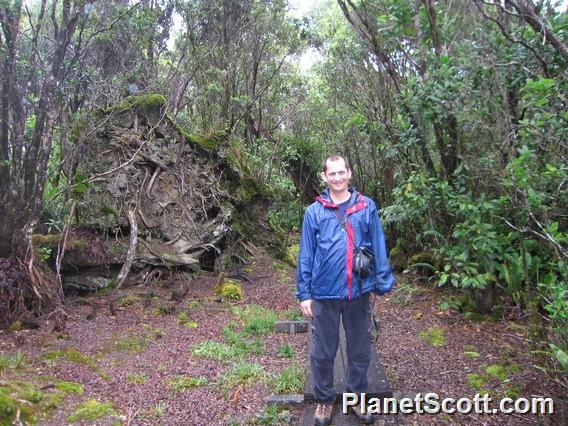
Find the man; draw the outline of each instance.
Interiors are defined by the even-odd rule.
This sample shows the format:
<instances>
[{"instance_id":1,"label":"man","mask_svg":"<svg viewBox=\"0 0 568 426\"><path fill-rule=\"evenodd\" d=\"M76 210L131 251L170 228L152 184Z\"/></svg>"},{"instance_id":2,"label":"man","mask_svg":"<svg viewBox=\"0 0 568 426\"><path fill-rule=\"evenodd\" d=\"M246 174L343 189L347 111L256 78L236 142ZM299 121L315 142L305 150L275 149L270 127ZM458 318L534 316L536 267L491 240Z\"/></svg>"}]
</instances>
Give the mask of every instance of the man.
<instances>
[{"instance_id":1,"label":"man","mask_svg":"<svg viewBox=\"0 0 568 426\"><path fill-rule=\"evenodd\" d=\"M300 302L303 315L311 320L313 342L310 357L315 397L318 403L314 417L314 425L323 426L330 424L335 394L333 387L333 367L339 339L339 323L341 317L345 331L348 365L346 391L361 394L367 391L367 372L370 361L371 339L371 303L376 295L381 295L391 290L394 280L387 258L385 240L375 203L369 198L362 195L349 186L351 171L348 162L340 155L328 155L324 161L321 176L328 188L306 210L303 222L298 260L296 296ZM362 247L369 249L374 253L373 271L366 277L353 271L354 250ZM352 411L362 423L371 424L374 418L356 406Z\"/></svg>"}]
</instances>

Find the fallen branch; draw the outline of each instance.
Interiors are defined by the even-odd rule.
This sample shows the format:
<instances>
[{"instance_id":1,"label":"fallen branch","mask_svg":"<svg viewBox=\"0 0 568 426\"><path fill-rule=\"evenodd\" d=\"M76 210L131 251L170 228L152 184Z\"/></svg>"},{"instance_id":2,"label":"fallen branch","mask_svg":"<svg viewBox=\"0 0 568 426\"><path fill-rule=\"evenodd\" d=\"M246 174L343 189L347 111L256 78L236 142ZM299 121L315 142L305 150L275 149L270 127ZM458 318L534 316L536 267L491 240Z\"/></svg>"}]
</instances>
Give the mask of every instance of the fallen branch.
<instances>
[{"instance_id":1,"label":"fallen branch","mask_svg":"<svg viewBox=\"0 0 568 426\"><path fill-rule=\"evenodd\" d=\"M137 224L134 212L128 208L127 215L130 226L130 235L129 246L126 257L125 261L117 277L116 288L120 289L129 272L136 252L137 242Z\"/></svg>"}]
</instances>

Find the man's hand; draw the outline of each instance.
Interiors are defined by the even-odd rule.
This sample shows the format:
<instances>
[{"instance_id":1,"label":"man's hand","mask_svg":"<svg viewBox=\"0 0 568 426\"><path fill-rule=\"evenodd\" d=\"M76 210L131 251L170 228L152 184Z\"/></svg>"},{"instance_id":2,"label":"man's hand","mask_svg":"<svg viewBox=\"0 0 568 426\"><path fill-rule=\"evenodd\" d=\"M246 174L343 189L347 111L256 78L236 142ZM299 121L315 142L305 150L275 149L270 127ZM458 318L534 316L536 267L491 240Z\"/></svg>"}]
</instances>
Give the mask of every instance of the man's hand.
<instances>
[{"instance_id":1,"label":"man's hand","mask_svg":"<svg viewBox=\"0 0 568 426\"><path fill-rule=\"evenodd\" d=\"M311 307L312 303L312 299L308 299L301 302L300 305L302 312L304 316L305 317L309 319L313 318L313 316Z\"/></svg>"}]
</instances>

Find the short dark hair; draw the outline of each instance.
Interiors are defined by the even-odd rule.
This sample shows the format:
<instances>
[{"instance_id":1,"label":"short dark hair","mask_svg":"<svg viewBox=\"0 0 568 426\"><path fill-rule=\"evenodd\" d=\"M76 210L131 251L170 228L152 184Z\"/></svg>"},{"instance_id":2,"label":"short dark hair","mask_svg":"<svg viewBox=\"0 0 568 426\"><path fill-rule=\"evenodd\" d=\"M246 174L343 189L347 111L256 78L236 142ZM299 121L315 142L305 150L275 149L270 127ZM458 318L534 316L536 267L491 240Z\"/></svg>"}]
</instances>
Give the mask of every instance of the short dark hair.
<instances>
[{"instance_id":1,"label":"short dark hair","mask_svg":"<svg viewBox=\"0 0 568 426\"><path fill-rule=\"evenodd\" d=\"M348 161L343 155L337 154L330 154L325 157L325 158L322 164L322 172L325 173L327 169L327 161L336 161L340 159L343 159L347 170L350 170L350 165Z\"/></svg>"}]
</instances>

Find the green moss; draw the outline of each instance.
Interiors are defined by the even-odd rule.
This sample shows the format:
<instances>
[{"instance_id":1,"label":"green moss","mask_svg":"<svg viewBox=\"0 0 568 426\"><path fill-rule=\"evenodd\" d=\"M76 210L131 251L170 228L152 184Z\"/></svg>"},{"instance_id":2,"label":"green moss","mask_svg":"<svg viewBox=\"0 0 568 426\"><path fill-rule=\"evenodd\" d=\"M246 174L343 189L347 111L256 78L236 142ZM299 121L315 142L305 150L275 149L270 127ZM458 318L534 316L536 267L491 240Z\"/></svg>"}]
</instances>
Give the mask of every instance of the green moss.
<instances>
[{"instance_id":1,"label":"green moss","mask_svg":"<svg viewBox=\"0 0 568 426\"><path fill-rule=\"evenodd\" d=\"M146 337L135 335L131 335L133 336L128 336L115 342L115 346L116 350L122 351L126 351L132 353L140 353L145 351L148 345L148 341Z\"/></svg>"},{"instance_id":2,"label":"green moss","mask_svg":"<svg viewBox=\"0 0 568 426\"><path fill-rule=\"evenodd\" d=\"M111 403L110 402L100 403L97 401L92 399L86 401L78 406L73 415L67 417L67 421L73 423L82 420L95 420L107 416L116 416L116 413Z\"/></svg>"},{"instance_id":3,"label":"green moss","mask_svg":"<svg viewBox=\"0 0 568 426\"><path fill-rule=\"evenodd\" d=\"M45 393L40 390L35 384L29 382L0 380L0 425L27 424L35 424L40 418L44 418L50 409L56 408L64 394L59 389L55 392ZM15 421L18 417L19 422Z\"/></svg>"},{"instance_id":4,"label":"green moss","mask_svg":"<svg viewBox=\"0 0 568 426\"><path fill-rule=\"evenodd\" d=\"M14 321L9 327L8 330L12 332L21 331L22 329L22 325L21 321L17 320L18 321Z\"/></svg>"},{"instance_id":5,"label":"green moss","mask_svg":"<svg viewBox=\"0 0 568 426\"><path fill-rule=\"evenodd\" d=\"M179 324L187 328L193 329L198 327L198 324L194 321L190 320L185 312L180 312L178 315L178 324Z\"/></svg>"},{"instance_id":6,"label":"green moss","mask_svg":"<svg viewBox=\"0 0 568 426\"><path fill-rule=\"evenodd\" d=\"M174 313L176 309L174 304L166 303L164 303L156 307L151 310L151 315L156 316L162 316L169 315Z\"/></svg>"},{"instance_id":7,"label":"green moss","mask_svg":"<svg viewBox=\"0 0 568 426\"><path fill-rule=\"evenodd\" d=\"M212 150L216 148L225 140L227 136L227 132L224 130L215 130L206 134L202 135L193 135L184 130L183 128L168 115L167 114L166 118L169 124L171 124L176 130L186 141L190 143L198 146L206 150Z\"/></svg>"},{"instance_id":8,"label":"green moss","mask_svg":"<svg viewBox=\"0 0 568 426\"><path fill-rule=\"evenodd\" d=\"M475 312L468 311L464 313L464 317L474 322L479 323L483 322L488 318L485 315Z\"/></svg>"},{"instance_id":9,"label":"green moss","mask_svg":"<svg viewBox=\"0 0 568 426\"><path fill-rule=\"evenodd\" d=\"M114 106L106 109L105 113L122 112L131 109L135 108L140 109L145 111L149 111L155 109L160 109L166 104L166 100L164 96L157 94L146 94L142 95L138 95L130 96L126 98L121 102Z\"/></svg>"},{"instance_id":10,"label":"green moss","mask_svg":"<svg viewBox=\"0 0 568 426\"><path fill-rule=\"evenodd\" d=\"M38 407L31 401L25 398L25 395L29 395L31 386L35 391L39 392L32 384L18 382L16 383L9 382L11 383L2 382L0 385L0 425L12 425L19 413L20 421L27 423L35 423L35 415Z\"/></svg>"},{"instance_id":11,"label":"green moss","mask_svg":"<svg viewBox=\"0 0 568 426\"><path fill-rule=\"evenodd\" d=\"M478 352L474 351L464 351L464 355L469 358L477 358L481 355Z\"/></svg>"},{"instance_id":12,"label":"green moss","mask_svg":"<svg viewBox=\"0 0 568 426\"><path fill-rule=\"evenodd\" d=\"M495 378L502 382L509 380L510 375L517 373L519 369L518 365L514 364L504 365L495 364L487 366L485 370L488 376Z\"/></svg>"},{"instance_id":13,"label":"green moss","mask_svg":"<svg viewBox=\"0 0 568 426\"><path fill-rule=\"evenodd\" d=\"M483 388L487 380L488 379L484 376L478 374L472 373L467 375L468 383L469 386L474 390L482 394L487 393Z\"/></svg>"},{"instance_id":14,"label":"green moss","mask_svg":"<svg viewBox=\"0 0 568 426\"><path fill-rule=\"evenodd\" d=\"M82 395L84 392L83 386L77 382L61 381L57 383L56 382L55 387L65 393L72 393Z\"/></svg>"},{"instance_id":15,"label":"green moss","mask_svg":"<svg viewBox=\"0 0 568 426\"><path fill-rule=\"evenodd\" d=\"M135 294L131 294L129 295L125 295L120 297L116 302L119 307L128 307L141 300L140 296L139 296Z\"/></svg>"},{"instance_id":16,"label":"green moss","mask_svg":"<svg viewBox=\"0 0 568 426\"><path fill-rule=\"evenodd\" d=\"M43 358L48 361L54 362L59 359L63 359L69 362L81 365L85 365L92 371L104 380L110 380L111 377L107 374L97 365L95 361L87 356L80 353L74 348L64 348L57 351L51 351L44 354Z\"/></svg>"},{"instance_id":17,"label":"green moss","mask_svg":"<svg viewBox=\"0 0 568 426\"><path fill-rule=\"evenodd\" d=\"M233 300L242 300L243 294L242 288L238 282L234 280L229 279L225 279L221 285L215 289L216 294L225 298Z\"/></svg>"},{"instance_id":18,"label":"green moss","mask_svg":"<svg viewBox=\"0 0 568 426\"><path fill-rule=\"evenodd\" d=\"M287 248L286 253L283 259L285 262L294 268L296 268L297 264L297 259L299 252L299 244L292 244Z\"/></svg>"},{"instance_id":19,"label":"green moss","mask_svg":"<svg viewBox=\"0 0 568 426\"><path fill-rule=\"evenodd\" d=\"M444 346L446 342L443 330L439 328L435 327L430 327L427 331L421 330L419 333L419 337L425 341L428 344L434 347L439 347Z\"/></svg>"},{"instance_id":20,"label":"green moss","mask_svg":"<svg viewBox=\"0 0 568 426\"><path fill-rule=\"evenodd\" d=\"M166 380L166 382L170 388L176 392L182 392L188 389L194 388L200 386L206 385L209 381L204 377L194 377L181 375L177 375L170 378Z\"/></svg>"}]
</instances>

